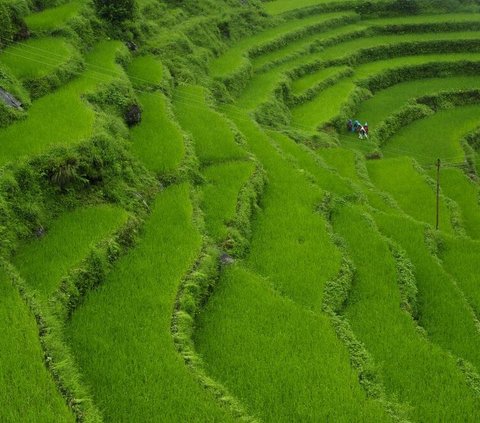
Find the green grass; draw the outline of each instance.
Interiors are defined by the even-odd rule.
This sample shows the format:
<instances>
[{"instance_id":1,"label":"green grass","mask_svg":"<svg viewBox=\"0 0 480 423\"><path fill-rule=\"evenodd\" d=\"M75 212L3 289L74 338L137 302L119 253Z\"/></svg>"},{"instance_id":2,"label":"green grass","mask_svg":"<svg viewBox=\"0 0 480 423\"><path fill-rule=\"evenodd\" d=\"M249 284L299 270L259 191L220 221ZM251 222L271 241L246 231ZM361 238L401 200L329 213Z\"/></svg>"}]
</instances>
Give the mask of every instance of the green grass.
<instances>
[{"instance_id":1,"label":"green grass","mask_svg":"<svg viewBox=\"0 0 480 423\"><path fill-rule=\"evenodd\" d=\"M455 277L458 285L461 289L478 318L480 317L480 295L478 275L478 259L480 256L480 245L478 241L473 241L462 238L455 238L449 237L443 240L442 247L439 252L442 260L444 269Z\"/></svg>"},{"instance_id":2,"label":"green grass","mask_svg":"<svg viewBox=\"0 0 480 423\"><path fill-rule=\"evenodd\" d=\"M60 27L67 23L67 21L77 15L82 7L86 4L85 0L75 0L56 7L46 9L40 12L29 15L25 17L25 22L30 31L36 32L41 31L49 31Z\"/></svg>"},{"instance_id":3,"label":"green grass","mask_svg":"<svg viewBox=\"0 0 480 423\"><path fill-rule=\"evenodd\" d=\"M292 165L307 175L314 178L316 184L325 191L334 192L338 195L343 196L353 195L354 191L351 184L346 180L339 177L339 175L329 170L319 157L306 147L298 144L288 137L280 133L271 131L268 134Z\"/></svg>"},{"instance_id":4,"label":"green grass","mask_svg":"<svg viewBox=\"0 0 480 423\"><path fill-rule=\"evenodd\" d=\"M202 189L203 196L202 197L201 207L205 214L205 219L206 229L209 235L217 242L224 241L227 236L227 225L235 216L237 209L237 205L238 195L241 189L247 182L255 168L253 162L229 162L216 165L212 165L206 168L202 172L207 182Z\"/></svg>"},{"instance_id":5,"label":"green grass","mask_svg":"<svg viewBox=\"0 0 480 423\"><path fill-rule=\"evenodd\" d=\"M437 33L421 33L401 34L385 35L369 37L360 37L356 39L350 40L325 48L319 55L323 60L330 60L342 57L348 57L361 50L381 46L390 46L402 43L438 41L447 40L468 40L480 38L480 32L474 31L463 31L461 32Z\"/></svg>"},{"instance_id":6,"label":"green grass","mask_svg":"<svg viewBox=\"0 0 480 423\"><path fill-rule=\"evenodd\" d=\"M344 348L335 337L326 316L308 312L297 304L283 297L269 286L273 282L263 279L239 265L225 270L215 291L200 319L196 333L196 344L206 363L207 371L227 386L240 399L250 412L266 423L321 421L348 422L374 422L390 421L378 404L367 398L359 386L356 373L349 367L349 358Z\"/></svg>"},{"instance_id":7,"label":"green grass","mask_svg":"<svg viewBox=\"0 0 480 423\"><path fill-rule=\"evenodd\" d=\"M236 104L243 109L253 110L257 108L258 106L272 98L275 89L278 85L279 74L275 69L273 71L257 75L250 81L236 100Z\"/></svg>"},{"instance_id":8,"label":"green grass","mask_svg":"<svg viewBox=\"0 0 480 423\"><path fill-rule=\"evenodd\" d=\"M262 208L256 220L255 231L251 241L251 252L248 263L259 275L271 277L275 284L276 289L304 306L319 311L323 300L323 290L325 282L335 276L340 264L340 255L330 241L323 217L315 211L323 198L324 192L311 185L302 173L294 170L276 151L268 137L252 123L236 115L230 115L249 141L248 145L266 169L269 183L262 201ZM279 253L272 255L273 250Z\"/></svg>"},{"instance_id":9,"label":"green grass","mask_svg":"<svg viewBox=\"0 0 480 423\"><path fill-rule=\"evenodd\" d=\"M53 221L44 237L26 241L20 248L13 261L22 276L31 287L43 295L48 296L59 286L62 277L66 275L71 268L79 264L87 255L93 246L110 235L126 221L127 215L123 210L107 205L86 207L63 214Z\"/></svg>"},{"instance_id":10,"label":"green grass","mask_svg":"<svg viewBox=\"0 0 480 423\"><path fill-rule=\"evenodd\" d=\"M356 86L351 78L346 78L341 80L337 83L323 91L312 100L292 108L292 126L300 129L309 130L315 130L319 127L335 118L338 114L342 106L354 90Z\"/></svg>"},{"instance_id":11,"label":"green grass","mask_svg":"<svg viewBox=\"0 0 480 423\"><path fill-rule=\"evenodd\" d=\"M342 16L346 16L346 13L329 13L331 14L314 15L300 19L290 19L274 27L265 30L250 37L243 39L234 45L221 56L211 62L210 70L213 76L223 76L231 74L237 69L241 67L250 50L255 47L272 42L288 34L292 34L299 31L305 31L308 26L318 25L324 22L327 22L332 19L337 19Z\"/></svg>"},{"instance_id":12,"label":"green grass","mask_svg":"<svg viewBox=\"0 0 480 423\"><path fill-rule=\"evenodd\" d=\"M205 359L208 371L227 386L247 407L252 414L258 415L265 421L297 421L324 420L330 417L335 421L383 421L386 417L376 404L366 399L349 364L348 354L338 340L327 317L320 312L325 283L339 271L340 256L330 240L322 217L315 209L322 197L322 192L310 183L301 172L295 170L279 155L267 136L246 115L239 115L239 110L229 108L228 113L245 135L252 150L262 162L267 172L269 182L262 201L262 209L254 222L250 253L245 263L249 270L239 267L227 271L203 314L197 335L197 344L200 352Z\"/></svg>"},{"instance_id":13,"label":"green grass","mask_svg":"<svg viewBox=\"0 0 480 423\"><path fill-rule=\"evenodd\" d=\"M403 106L407 104L409 100L423 96L443 91L449 91L473 89L480 86L480 81L477 76L461 76L442 78L435 78L402 82L386 89L376 92L372 98L367 100L360 105L357 115L361 121L367 120L372 131L383 121Z\"/></svg>"},{"instance_id":14,"label":"green grass","mask_svg":"<svg viewBox=\"0 0 480 423\"><path fill-rule=\"evenodd\" d=\"M0 62L8 67L14 76L23 81L34 80L51 74L60 67L64 66L68 63L76 56L75 49L62 38L44 37L46 38L31 39L21 43L13 44L0 53Z\"/></svg>"},{"instance_id":15,"label":"green grass","mask_svg":"<svg viewBox=\"0 0 480 423\"><path fill-rule=\"evenodd\" d=\"M143 235L136 248L119 260L103 285L89 295L74 315L66 330L72 347L87 383L97 404L102 409L105 422L157 421L162 422L227 422L231 420L217 405L214 399L196 381L175 349L170 332L172 314L180 281L193 264L200 250L201 238L192 223L192 209L189 199L189 186L171 186L161 194L156 201L151 215L146 224Z\"/></svg>"},{"instance_id":16,"label":"green grass","mask_svg":"<svg viewBox=\"0 0 480 423\"><path fill-rule=\"evenodd\" d=\"M430 340L458 357L466 359L478 369L480 365L480 336L469 308L461 293L452 279L432 256L425 242L425 226L400 216L387 216L381 214L375 217L381 231L401 245L406 251L408 256L415 268L414 273L418 290L418 300L419 324L426 330Z\"/></svg>"},{"instance_id":17,"label":"green grass","mask_svg":"<svg viewBox=\"0 0 480 423\"><path fill-rule=\"evenodd\" d=\"M177 169L185 155L185 151L183 135L177 125L172 121L173 117L169 109L165 96L160 93L142 93L139 97L143 108L142 117L142 122L131 129L132 150L137 157L143 162L148 169L160 175L171 174Z\"/></svg>"},{"instance_id":18,"label":"green grass","mask_svg":"<svg viewBox=\"0 0 480 423\"><path fill-rule=\"evenodd\" d=\"M0 339L0 387L0 421L5 422L23 422L27 423L48 422L74 422L75 418L67 406L45 366L43 353L38 336L38 329L34 317L4 273L0 268L0 330L2 335Z\"/></svg>"},{"instance_id":19,"label":"green grass","mask_svg":"<svg viewBox=\"0 0 480 423\"><path fill-rule=\"evenodd\" d=\"M334 230L345 239L348 251L357 269L355 279L345 313L357 337L363 342L377 364L389 397L394 396L402 403L413 406L408 416L410 421L437 421L440 417L446 421L474 421L480 417L480 409L477 397L467 384L466 378L460 371L454 358L439 347L429 342L417 329L414 322L408 314L400 308L401 298L398 283L396 266L387 244L365 218L362 211L348 206L337 210L334 215Z\"/></svg>"},{"instance_id":20,"label":"green grass","mask_svg":"<svg viewBox=\"0 0 480 423\"><path fill-rule=\"evenodd\" d=\"M312 73L306 74L304 77L294 80L292 84L292 91L294 95L299 95L305 93L305 92L328 79L333 77L345 71L349 67L345 66L340 66L336 67L330 67L322 69Z\"/></svg>"},{"instance_id":21,"label":"green grass","mask_svg":"<svg viewBox=\"0 0 480 423\"><path fill-rule=\"evenodd\" d=\"M127 68L127 73L135 88L140 89L144 89L150 86L159 86L163 79L164 73L163 66L160 60L151 55L147 55L143 56L139 56L133 59L129 64Z\"/></svg>"},{"instance_id":22,"label":"green grass","mask_svg":"<svg viewBox=\"0 0 480 423\"><path fill-rule=\"evenodd\" d=\"M413 167L412 159L403 157L392 159L388 159L366 162L371 180L381 190L390 193L397 202L403 211L417 220L434 226L436 217L436 204L434 188L427 183L424 176ZM440 204L440 229L445 232L452 232L451 215L443 199Z\"/></svg>"},{"instance_id":23,"label":"green grass","mask_svg":"<svg viewBox=\"0 0 480 423\"><path fill-rule=\"evenodd\" d=\"M356 169L356 160L355 153L351 150L343 148L325 148L318 150L318 154L324 159L327 164L337 170L342 177L348 178L354 181L358 181L358 175Z\"/></svg>"},{"instance_id":24,"label":"green grass","mask_svg":"<svg viewBox=\"0 0 480 423\"><path fill-rule=\"evenodd\" d=\"M266 52L251 59L253 65L255 70L260 72L267 66L290 62L294 59L301 58L302 55L307 55L318 50L317 44L330 43L339 37L348 37L354 34L361 34L367 27L360 24L350 24L337 27L333 29L320 33L315 33L291 42L276 50Z\"/></svg>"},{"instance_id":25,"label":"green grass","mask_svg":"<svg viewBox=\"0 0 480 423\"><path fill-rule=\"evenodd\" d=\"M423 15L403 17L393 17L362 21L361 24L345 25L323 33L310 35L291 42L279 49L261 55L252 59L255 70L261 70L266 64L291 60L302 54L305 55L318 43L323 43L340 36L346 36L357 33L360 34L364 30L371 27L381 27L408 24L434 24L464 22L468 22L477 23L480 18L475 14L470 14L461 13L457 14L433 15ZM314 54L319 58L322 57L321 53ZM359 35L353 38L364 38Z\"/></svg>"},{"instance_id":26,"label":"green grass","mask_svg":"<svg viewBox=\"0 0 480 423\"><path fill-rule=\"evenodd\" d=\"M390 204L383 194L376 189L370 182L367 175L367 181L360 177L357 170L357 160L364 160L361 156L357 159L355 152L350 149L342 148L324 148L317 150L317 153L328 166L332 168L345 178L351 181L352 185L356 186L356 190L363 192L370 206L383 211L388 212L397 211L392 204ZM329 190L338 195L342 195L336 189Z\"/></svg>"},{"instance_id":27,"label":"green grass","mask_svg":"<svg viewBox=\"0 0 480 423\"><path fill-rule=\"evenodd\" d=\"M460 169L450 168L443 168L441 171L441 188L443 193L454 201L460 206L462 221L468 235L473 238L480 239L480 191L478 183L471 181ZM435 172L432 170L430 176L435 177Z\"/></svg>"},{"instance_id":28,"label":"green grass","mask_svg":"<svg viewBox=\"0 0 480 423\"><path fill-rule=\"evenodd\" d=\"M399 131L382 147L386 157L394 157L400 155L408 155L413 157L423 165L434 165L437 158L450 163L460 163L464 161L464 152L460 142L461 138L478 127L480 123L480 105L469 105L440 111L431 116L413 122Z\"/></svg>"},{"instance_id":29,"label":"green grass","mask_svg":"<svg viewBox=\"0 0 480 423\"><path fill-rule=\"evenodd\" d=\"M385 70L393 70L400 67L413 66L431 63L442 62L449 63L453 62L468 61L476 62L480 60L480 54L474 52L468 53L462 52L460 53L430 54L394 57L387 59L362 64L355 68L355 76L357 80L370 77L373 74L381 72Z\"/></svg>"},{"instance_id":30,"label":"green grass","mask_svg":"<svg viewBox=\"0 0 480 423\"><path fill-rule=\"evenodd\" d=\"M217 161L241 159L246 158L246 152L236 141L230 125L222 115L211 108L206 100L207 91L203 88L199 86L181 86L176 91L173 102L176 116L182 127L193 136L196 152L200 160L204 164L209 164Z\"/></svg>"},{"instance_id":31,"label":"green grass","mask_svg":"<svg viewBox=\"0 0 480 423\"><path fill-rule=\"evenodd\" d=\"M276 15L292 11L297 9L306 8L322 4L328 3L332 3L336 0L330 1L332 0L275 0L264 4L264 7L267 12L272 15Z\"/></svg>"},{"instance_id":32,"label":"green grass","mask_svg":"<svg viewBox=\"0 0 480 423\"><path fill-rule=\"evenodd\" d=\"M95 45L86 58L88 69L77 78L54 92L35 101L29 109L28 117L5 128L0 128L0 147L2 151L0 158L0 165L29 156L41 153L54 145L65 145L77 143L90 137L93 133L95 117L93 109L82 99L82 95L92 92L102 84L109 83L116 78L125 77L120 66L115 63L117 52L124 47L121 42L113 41L103 41Z\"/></svg>"}]
</instances>

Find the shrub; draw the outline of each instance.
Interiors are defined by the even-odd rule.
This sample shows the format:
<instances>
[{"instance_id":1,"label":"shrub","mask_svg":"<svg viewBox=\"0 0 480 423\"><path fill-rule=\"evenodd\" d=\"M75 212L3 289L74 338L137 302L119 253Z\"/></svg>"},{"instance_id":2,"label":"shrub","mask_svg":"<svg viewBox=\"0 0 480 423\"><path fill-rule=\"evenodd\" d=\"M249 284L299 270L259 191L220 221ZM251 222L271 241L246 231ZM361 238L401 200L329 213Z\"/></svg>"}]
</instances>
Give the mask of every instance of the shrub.
<instances>
[{"instance_id":1,"label":"shrub","mask_svg":"<svg viewBox=\"0 0 480 423\"><path fill-rule=\"evenodd\" d=\"M10 14L6 6L0 3L0 48L5 44L5 40L11 40L14 32L13 26L10 18Z\"/></svg>"},{"instance_id":2,"label":"shrub","mask_svg":"<svg viewBox=\"0 0 480 423\"><path fill-rule=\"evenodd\" d=\"M420 9L420 6L417 0L395 0L389 7L390 11L395 12L401 14L406 14L406 15L419 13Z\"/></svg>"},{"instance_id":3,"label":"shrub","mask_svg":"<svg viewBox=\"0 0 480 423\"><path fill-rule=\"evenodd\" d=\"M136 9L136 5L135 0L94 0L95 7L99 16L109 22L114 24L123 22L135 15Z\"/></svg>"}]
</instances>

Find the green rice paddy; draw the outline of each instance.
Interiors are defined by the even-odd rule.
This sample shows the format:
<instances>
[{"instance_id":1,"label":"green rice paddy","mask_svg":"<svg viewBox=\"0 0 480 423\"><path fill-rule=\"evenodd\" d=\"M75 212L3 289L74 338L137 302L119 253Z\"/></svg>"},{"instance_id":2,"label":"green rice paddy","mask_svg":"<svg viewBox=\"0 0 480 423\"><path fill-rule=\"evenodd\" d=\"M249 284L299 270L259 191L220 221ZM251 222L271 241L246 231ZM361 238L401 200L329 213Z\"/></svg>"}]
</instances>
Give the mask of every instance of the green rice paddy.
<instances>
[{"instance_id":1,"label":"green rice paddy","mask_svg":"<svg viewBox=\"0 0 480 423\"><path fill-rule=\"evenodd\" d=\"M292 0L275 0L267 3L265 6L267 12L273 15L281 14L292 10L306 8L316 6L323 3L327 3L327 0L302 0L298 1Z\"/></svg>"},{"instance_id":2,"label":"green rice paddy","mask_svg":"<svg viewBox=\"0 0 480 423\"><path fill-rule=\"evenodd\" d=\"M461 217L465 230L469 236L475 239L480 239L480 193L478 184L473 181L459 168L441 168L441 185L443 193L456 202L460 208L461 212Z\"/></svg>"},{"instance_id":3,"label":"green rice paddy","mask_svg":"<svg viewBox=\"0 0 480 423\"><path fill-rule=\"evenodd\" d=\"M0 102L0 422L83 422L87 423L128 422L477 422L480 418L480 278L480 181L479 119L480 8L449 2L452 12L434 14L427 6L414 16L375 11L336 0L274 0L261 3L201 0L161 6L155 1L139 1L125 22L107 23L93 3L81 0L33 2L0 1L0 37L16 38L0 50L0 87L22 97L27 105L22 112ZM60 189L49 175L52 156L64 173L77 164L85 184ZM369 123L371 138L363 141L344 127L350 117ZM413 117L405 113L427 97L432 110ZM73 273L81 285L69 287L61 281ZM438 198L435 162L441 158ZM104 160L108 151L118 152L115 160ZM46 207L64 211L52 217Z\"/></svg>"},{"instance_id":4,"label":"green rice paddy","mask_svg":"<svg viewBox=\"0 0 480 423\"><path fill-rule=\"evenodd\" d=\"M145 89L151 86L158 86L162 82L164 75L164 70L161 61L150 55L136 57L128 66L127 70L129 78L132 80L134 87L141 89Z\"/></svg>"},{"instance_id":5,"label":"green rice paddy","mask_svg":"<svg viewBox=\"0 0 480 423\"><path fill-rule=\"evenodd\" d=\"M27 118L0 130L0 143L2 150L0 165L13 160L18 160L28 155L41 153L53 146L73 144L89 138L93 134L95 118L93 110L82 96L93 91L104 84L110 83L121 75L121 68L115 63L115 59L122 46L120 42L106 41L96 45L86 58L88 69L73 80L54 92L39 99L32 104Z\"/></svg>"},{"instance_id":6,"label":"green rice paddy","mask_svg":"<svg viewBox=\"0 0 480 423\"><path fill-rule=\"evenodd\" d=\"M20 249L13 262L28 285L43 295L48 296L60 285L61 278L66 275L71 268L79 265L97 243L111 235L126 221L127 214L120 209L109 206L94 206L73 211L62 215L46 230L46 234L39 238L25 243Z\"/></svg>"},{"instance_id":7,"label":"green rice paddy","mask_svg":"<svg viewBox=\"0 0 480 423\"><path fill-rule=\"evenodd\" d=\"M266 44L271 43L278 39L279 33L283 36L296 33L294 31L303 31L310 26L320 26L332 19L336 19L348 15L344 13L333 13L322 15L313 15L305 18L288 20L280 25L243 40L228 50L228 52L212 62L211 68L213 75L218 76L227 75L239 67L245 58L249 50L253 47Z\"/></svg>"},{"instance_id":8,"label":"green rice paddy","mask_svg":"<svg viewBox=\"0 0 480 423\"><path fill-rule=\"evenodd\" d=\"M480 246L478 242L460 238L459 239L447 238L444 243L444 247L440 252L440 256L445 270L454 277L478 319L480 311L480 301L478 289L478 280L477 276L478 256L480 250Z\"/></svg>"},{"instance_id":9,"label":"green rice paddy","mask_svg":"<svg viewBox=\"0 0 480 423\"><path fill-rule=\"evenodd\" d=\"M222 115L211 108L208 104L205 97L206 93L202 87L196 86L184 86L178 88L174 100L174 105L176 116L182 127L185 130L193 136L197 153L202 163L210 163L221 160L231 160L246 158L246 153L236 140L229 123Z\"/></svg>"},{"instance_id":10,"label":"green rice paddy","mask_svg":"<svg viewBox=\"0 0 480 423\"><path fill-rule=\"evenodd\" d=\"M409 404L412 408L407 416L418 421L428 421L440 414L449 420L467 420L479 414L478 403L466 382L453 357L426 339L417 328L411 316L400 308L401 297L397 279L396 267L386 242L359 210L345 208L337 213L334 220L334 228L347 242L348 250L357 269L354 287L350 293L351 299L345 311L345 315L351 324L354 331L377 363L381 363L381 375L388 394L396 396L401 403Z\"/></svg>"},{"instance_id":11,"label":"green rice paddy","mask_svg":"<svg viewBox=\"0 0 480 423\"><path fill-rule=\"evenodd\" d=\"M206 232L218 242L223 241L227 236L227 226L234 218L236 213L238 194L241 189L247 182L254 170L254 165L250 162L229 162L216 165L211 165L202 172L207 182L203 188L202 209L205 214Z\"/></svg>"},{"instance_id":12,"label":"green rice paddy","mask_svg":"<svg viewBox=\"0 0 480 423\"><path fill-rule=\"evenodd\" d=\"M26 17L25 20L27 26L30 30L35 32L40 31L50 31L63 25L70 19L75 17L81 9L86 3L84 0L73 0L59 6L46 9L38 13L34 13Z\"/></svg>"},{"instance_id":13,"label":"green rice paddy","mask_svg":"<svg viewBox=\"0 0 480 423\"><path fill-rule=\"evenodd\" d=\"M435 225L435 194L434 187L429 184L419 170L415 168L411 159L403 157L368 162L368 169L369 175L372 181L378 188L391 194L401 207L403 211L421 222L427 223L431 225ZM440 208L442 230L448 232L452 231L451 213L444 201L441 201Z\"/></svg>"},{"instance_id":14,"label":"green rice paddy","mask_svg":"<svg viewBox=\"0 0 480 423\"><path fill-rule=\"evenodd\" d=\"M143 93L140 97L143 108L141 124L133 128L131 132L132 146L132 150L137 157L144 163L147 168L160 175L171 174L177 169L185 155L185 149L183 135L178 127L172 120L173 115L164 95L160 93Z\"/></svg>"},{"instance_id":15,"label":"green rice paddy","mask_svg":"<svg viewBox=\"0 0 480 423\"><path fill-rule=\"evenodd\" d=\"M74 58L75 49L62 38L47 37L45 38L32 39L24 43L13 45L4 50L0 58L0 62L8 67L15 77L23 81L33 80L48 75L60 67L65 65ZM47 56L44 52L48 52Z\"/></svg>"},{"instance_id":16,"label":"green rice paddy","mask_svg":"<svg viewBox=\"0 0 480 423\"><path fill-rule=\"evenodd\" d=\"M200 247L200 236L192 224L192 207L189 200L189 189L188 184L170 188L158 196L151 216L145 227L143 236L134 251L120 259L111 274L100 288L90 294L67 327L67 336L77 358L86 382L92 389L93 397L100 404L106 421L211 421L227 421L231 420L210 395L198 384L177 353L171 339L170 324L178 286L182 278L193 264Z\"/></svg>"},{"instance_id":17,"label":"green rice paddy","mask_svg":"<svg viewBox=\"0 0 480 423\"><path fill-rule=\"evenodd\" d=\"M408 151L410 155L416 158L421 164L434 164L437 158L443 159L447 162L454 163L461 163L464 158L464 152L460 143L461 138L468 133L472 131L480 125L480 117L479 119L480 106L474 105L440 111L432 116L414 122L404 129L399 131L392 139L388 141L384 148L386 156L398 154L400 152ZM423 137L421 144L418 140L418 134L429 133L428 137Z\"/></svg>"},{"instance_id":18,"label":"green rice paddy","mask_svg":"<svg viewBox=\"0 0 480 423\"><path fill-rule=\"evenodd\" d=\"M0 318L2 335L1 339L0 372L0 384L10 389L2 389L0 396L0 414L3 421L9 422L22 421L27 422L50 421L75 422L74 414L69 410L44 364L43 352L38 337L38 331L34 317L2 269L0 275Z\"/></svg>"},{"instance_id":19,"label":"green rice paddy","mask_svg":"<svg viewBox=\"0 0 480 423\"><path fill-rule=\"evenodd\" d=\"M413 81L409 81L397 84L387 89L376 92L374 97L362 103L357 113L358 116L363 117L367 116L371 127L377 127L383 121L408 103L412 99L442 91L453 91L473 89L477 88L478 80L475 76L462 76L464 75L445 78L435 78Z\"/></svg>"}]
</instances>

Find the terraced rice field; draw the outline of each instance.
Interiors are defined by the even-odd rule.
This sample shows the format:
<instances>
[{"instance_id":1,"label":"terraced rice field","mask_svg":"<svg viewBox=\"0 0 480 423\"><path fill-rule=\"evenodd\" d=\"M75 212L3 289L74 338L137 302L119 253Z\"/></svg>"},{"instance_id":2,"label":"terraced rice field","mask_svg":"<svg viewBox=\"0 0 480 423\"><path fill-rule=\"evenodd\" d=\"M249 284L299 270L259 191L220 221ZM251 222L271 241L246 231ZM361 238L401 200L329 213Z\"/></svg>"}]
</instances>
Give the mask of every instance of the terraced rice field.
<instances>
[{"instance_id":1,"label":"terraced rice field","mask_svg":"<svg viewBox=\"0 0 480 423\"><path fill-rule=\"evenodd\" d=\"M88 422L476 422L480 420L480 173L480 9L472 2L439 2L437 14L423 0L409 1L418 11L412 16L403 2L347 2L331 0L273 0L260 3L198 0L174 5L142 0L124 15L117 2L41 1L33 5L0 0L0 309L0 422ZM369 139L347 129L348 119L368 122ZM25 103L19 109L9 94Z\"/></svg>"},{"instance_id":2,"label":"terraced rice field","mask_svg":"<svg viewBox=\"0 0 480 423\"><path fill-rule=\"evenodd\" d=\"M76 17L81 10L82 6L86 3L84 0L73 0L55 7L48 8L38 13L31 14L24 19L29 29L36 32L51 31L63 26L68 20Z\"/></svg>"},{"instance_id":3,"label":"terraced rice field","mask_svg":"<svg viewBox=\"0 0 480 423\"><path fill-rule=\"evenodd\" d=\"M0 163L4 164L13 160L19 160L28 155L41 153L54 146L73 144L89 138L94 133L95 115L91 107L82 96L92 92L102 84L107 84L118 78L115 73L122 70L115 62L115 58L122 47L121 43L112 41L106 41L98 44L86 57L86 64L90 67L77 78L64 85L59 89L34 102L29 110L28 119L22 120L0 130L1 134L2 155L0 159ZM104 72L99 73L94 66L100 67ZM61 109L65 113L58 113ZM48 121L48 125L43 124Z\"/></svg>"}]
</instances>

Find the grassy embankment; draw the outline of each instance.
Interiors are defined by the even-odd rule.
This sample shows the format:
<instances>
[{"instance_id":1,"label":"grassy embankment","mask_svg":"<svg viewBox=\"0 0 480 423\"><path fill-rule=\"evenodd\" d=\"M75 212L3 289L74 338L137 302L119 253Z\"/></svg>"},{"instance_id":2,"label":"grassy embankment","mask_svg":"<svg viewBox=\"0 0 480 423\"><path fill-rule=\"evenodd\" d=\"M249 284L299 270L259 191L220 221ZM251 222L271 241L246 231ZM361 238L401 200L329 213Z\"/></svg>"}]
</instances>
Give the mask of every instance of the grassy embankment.
<instances>
[{"instance_id":1,"label":"grassy embankment","mask_svg":"<svg viewBox=\"0 0 480 423\"><path fill-rule=\"evenodd\" d=\"M398 243L405 249L414 266L414 274L418 291L418 322L427 332L429 339L440 346L445 350L450 351L456 356L467 360L478 369L480 365L479 345L480 337L471 311L456 283L444 270L440 264L433 258L425 242L425 226L399 216L379 215L375 217L381 231Z\"/></svg>"},{"instance_id":2,"label":"grassy embankment","mask_svg":"<svg viewBox=\"0 0 480 423\"><path fill-rule=\"evenodd\" d=\"M126 221L127 214L120 209L106 205L85 207L59 216L47 230L45 236L25 242L19 249L12 262L31 288L47 298L57 289L63 276L74 266L80 264L81 260L86 257L93 245L108 237Z\"/></svg>"},{"instance_id":3,"label":"grassy embankment","mask_svg":"<svg viewBox=\"0 0 480 423\"><path fill-rule=\"evenodd\" d=\"M36 32L50 31L60 27L69 20L76 17L87 2L84 0L73 0L55 7L45 9L39 12L31 14L25 17L25 22L30 31Z\"/></svg>"},{"instance_id":4,"label":"grassy embankment","mask_svg":"<svg viewBox=\"0 0 480 423\"><path fill-rule=\"evenodd\" d=\"M73 46L68 43L65 39L50 37L31 39L25 42L12 45L1 52L0 57L0 62L8 67L14 76L24 83L37 80L50 74L74 60L79 60L78 54ZM45 57L44 52L49 52Z\"/></svg>"},{"instance_id":5,"label":"grassy embankment","mask_svg":"<svg viewBox=\"0 0 480 423\"><path fill-rule=\"evenodd\" d=\"M144 230L143 235L136 248L120 259L103 285L88 295L83 306L79 308L66 328L67 334L88 385L96 402L102 410L105 421L230 421L229 417L219 407L214 400L196 381L176 351L172 341L170 329L172 313L180 281L193 264L199 252L201 241L200 235L192 224L193 212L189 197L189 186L183 185L170 187L158 196Z\"/></svg>"},{"instance_id":6,"label":"grassy embankment","mask_svg":"<svg viewBox=\"0 0 480 423\"><path fill-rule=\"evenodd\" d=\"M345 239L349 254L357 269L354 283L348 303L344 312L355 333L364 344L376 362L381 363L381 375L388 393L397 396L398 400L411 405L410 418L421 421L435 420L441 415L445 419L455 421L463 420L474 421L480 413L479 403L473 391L467 383L467 379L457 366L456 360L437 345L432 344L418 329L415 322L407 311L401 309L400 304L405 301L401 294L402 290L411 288L403 284L409 283L408 273L400 273L389 246L362 212L354 207L347 206L335 211L333 221L335 231Z\"/></svg>"}]
</instances>

